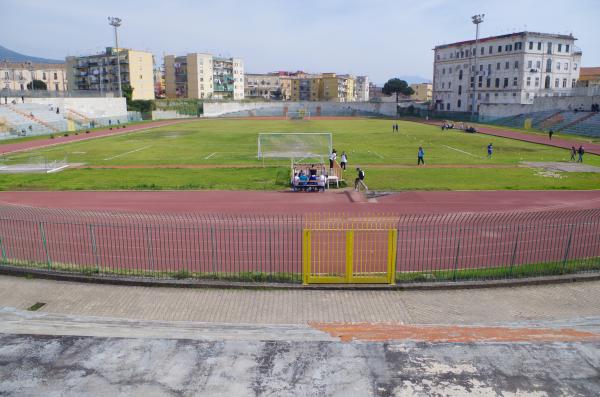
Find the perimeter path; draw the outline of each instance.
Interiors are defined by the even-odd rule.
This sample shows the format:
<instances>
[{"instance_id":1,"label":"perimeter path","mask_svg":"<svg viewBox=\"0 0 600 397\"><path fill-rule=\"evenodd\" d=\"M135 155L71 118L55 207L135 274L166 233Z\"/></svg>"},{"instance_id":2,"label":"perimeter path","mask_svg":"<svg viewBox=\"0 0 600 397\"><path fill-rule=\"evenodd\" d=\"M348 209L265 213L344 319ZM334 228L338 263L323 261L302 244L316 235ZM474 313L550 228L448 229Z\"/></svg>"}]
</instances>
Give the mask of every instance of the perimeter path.
<instances>
[{"instance_id":1,"label":"perimeter path","mask_svg":"<svg viewBox=\"0 0 600 397\"><path fill-rule=\"evenodd\" d=\"M588 143L580 141L557 138L549 139L547 135L535 134L530 134L513 131L504 130L492 127L477 125L477 132L479 133L517 140L556 147L570 150L573 145L577 148L581 145L583 145L586 153L600 155L600 144ZM441 126L441 122L436 122L430 121L428 122L418 121L425 124Z\"/></svg>"},{"instance_id":2,"label":"perimeter path","mask_svg":"<svg viewBox=\"0 0 600 397\"><path fill-rule=\"evenodd\" d=\"M0 192L0 205L12 205L45 208L66 208L82 210L184 213L279 214L300 214L312 212L387 212L398 214L432 214L466 212L505 212L568 209L591 209L600 208L600 191L466 191L400 192L368 199L350 190L342 191L332 189L324 193L265 192L251 191L96 191L18 192Z\"/></svg>"},{"instance_id":3,"label":"perimeter path","mask_svg":"<svg viewBox=\"0 0 600 397\"><path fill-rule=\"evenodd\" d=\"M71 132L68 137L62 136L62 133L57 133L56 138L51 140L48 135L48 139L41 139L15 143L4 144L0 145L0 155L26 151L47 147L60 145L68 143L93 139L109 136L120 135L155 128L188 122L195 119L182 119L177 120L164 120L128 126L124 128L118 128L97 130L91 131L89 135L80 130L79 135L75 135Z\"/></svg>"}]
</instances>

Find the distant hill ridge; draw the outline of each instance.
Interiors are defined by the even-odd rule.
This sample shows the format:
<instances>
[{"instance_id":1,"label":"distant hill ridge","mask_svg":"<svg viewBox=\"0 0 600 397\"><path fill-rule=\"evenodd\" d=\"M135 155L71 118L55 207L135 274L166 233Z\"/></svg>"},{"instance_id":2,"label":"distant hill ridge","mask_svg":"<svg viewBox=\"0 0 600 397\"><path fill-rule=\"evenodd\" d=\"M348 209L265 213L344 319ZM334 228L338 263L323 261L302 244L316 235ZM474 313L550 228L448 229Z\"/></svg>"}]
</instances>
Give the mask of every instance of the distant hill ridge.
<instances>
[{"instance_id":1,"label":"distant hill ridge","mask_svg":"<svg viewBox=\"0 0 600 397\"><path fill-rule=\"evenodd\" d=\"M62 64L66 62L63 60L57 60L35 57L21 54L14 51L8 49L0 45L0 62L7 60L13 62L27 62L49 64Z\"/></svg>"}]
</instances>

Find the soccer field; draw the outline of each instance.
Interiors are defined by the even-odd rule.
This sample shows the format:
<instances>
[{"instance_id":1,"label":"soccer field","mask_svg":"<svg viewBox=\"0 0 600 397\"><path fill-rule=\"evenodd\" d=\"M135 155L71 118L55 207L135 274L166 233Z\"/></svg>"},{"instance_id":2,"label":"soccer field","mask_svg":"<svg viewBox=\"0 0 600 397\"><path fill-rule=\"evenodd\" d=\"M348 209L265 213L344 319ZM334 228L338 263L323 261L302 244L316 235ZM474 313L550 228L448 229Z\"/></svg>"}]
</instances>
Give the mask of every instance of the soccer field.
<instances>
[{"instance_id":1,"label":"soccer field","mask_svg":"<svg viewBox=\"0 0 600 397\"><path fill-rule=\"evenodd\" d=\"M345 150L349 159L348 181L354 179L354 167L359 166L366 170L368 186L373 190L566 189L600 189L600 174L579 172L547 172L521 166L521 161L569 161L569 151L557 148L478 134L469 134L458 131L443 132L437 127L400 120L400 133L392 133L392 120L358 119L349 120L321 120L299 121L275 120L235 120L209 119L116 136L56 146L20 154L10 155L2 159L5 164L27 163L29 159L43 157L48 161L64 159L80 167L53 174L4 174L0 176L0 190L139 189L241 189L262 190L285 189L289 181L289 160L257 160L257 135L262 132L329 132L333 134L333 145L339 154ZM418 146L424 147L426 166L416 167L416 157ZM586 155L585 164L600 166L600 156ZM486 147L490 143L494 144L494 153L491 159L486 158Z\"/></svg>"}]
</instances>

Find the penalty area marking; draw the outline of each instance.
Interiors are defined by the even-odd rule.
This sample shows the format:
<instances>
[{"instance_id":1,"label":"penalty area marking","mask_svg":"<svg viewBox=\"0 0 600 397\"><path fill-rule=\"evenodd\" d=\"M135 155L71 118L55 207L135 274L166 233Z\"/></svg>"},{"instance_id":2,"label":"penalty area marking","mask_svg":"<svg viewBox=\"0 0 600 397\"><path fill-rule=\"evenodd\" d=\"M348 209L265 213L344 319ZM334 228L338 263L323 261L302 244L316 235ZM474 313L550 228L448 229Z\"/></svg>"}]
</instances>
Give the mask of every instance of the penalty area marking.
<instances>
[{"instance_id":1,"label":"penalty area marking","mask_svg":"<svg viewBox=\"0 0 600 397\"><path fill-rule=\"evenodd\" d=\"M53 173L58 172L68 167L69 167L68 163L67 165L64 165L57 168L52 169L47 171L47 173Z\"/></svg>"},{"instance_id":2,"label":"penalty area marking","mask_svg":"<svg viewBox=\"0 0 600 397\"><path fill-rule=\"evenodd\" d=\"M210 154L204 158L205 160L209 159L216 154L218 153L216 152L214 152Z\"/></svg>"},{"instance_id":3,"label":"penalty area marking","mask_svg":"<svg viewBox=\"0 0 600 397\"><path fill-rule=\"evenodd\" d=\"M477 158L481 157L470 153L447 145L441 145L449 149L466 154L473 157Z\"/></svg>"},{"instance_id":4,"label":"penalty area marking","mask_svg":"<svg viewBox=\"0 0 600 397\"><path fill-rule=\"evenodd\" d=\"M105 161L109 160L123 156L140 151L152 146L153 145L149 145L133 150L123 153L110 157L104 159Z\"/></svg>"},{"instance_id":5,"label":"penalty area marking","mask_svg":"<svg viewBox=\"0 0 600 397\"><path fill-rule=\"evenodd\" d=\"M372 153L374 154L382 159L384 159L384 156L383 156L378 153L373 151L374 152L369 151L367 152Z\"/></svg>"}]
</instances>

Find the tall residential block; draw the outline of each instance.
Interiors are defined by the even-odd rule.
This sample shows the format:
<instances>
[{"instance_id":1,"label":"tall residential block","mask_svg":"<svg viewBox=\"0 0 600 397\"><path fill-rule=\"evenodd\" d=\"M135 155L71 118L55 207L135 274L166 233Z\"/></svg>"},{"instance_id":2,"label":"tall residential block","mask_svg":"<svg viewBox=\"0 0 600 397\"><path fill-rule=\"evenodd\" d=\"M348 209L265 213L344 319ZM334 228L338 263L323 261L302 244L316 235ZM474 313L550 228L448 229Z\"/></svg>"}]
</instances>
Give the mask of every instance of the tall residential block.
<instances>
[{"instance_id":1,"label":"tall residential block","mask_svg":"<svg viewBox=\"0 0 600 397\"><path fill-rule=\"evenodd\" d=\"M117 50L109 46L104 53L85 56L72 56L66 58L66 66L69 91L83 91L103 93L112 92L118 92ZM149 52L120 48L118 52L122 88L130 87L133 89L132 100L145 100L154 99L154 63L153 54Z\"/></svg>"},{"instance_id":2,"label":"tall residential block","mask_svg":"<svg viewBox=\"0 0 600 397\"><path fill-rule=\"evenodd\" d=\"M334 73L324 73L322 74L312 74L296 76L291 77L291 94L290 99L294 101L321 101L344 102L351 102L355 101L355 77L350 75L338 75Z\"/></svg>"},{"instance_id":3,"label":"tall residential block","mask_svg":"<svg viewBox=\"0 0 600 397\"><path fill-rule=\"evenodd\" d=\"M436 46L434 50L433 105L436 110L456 111L471 111L474 96L477 110L480 104L522 104L533 103L533 99L538 96L567 96L578 81L582 53L574 44L576 39L571 35L525 32L483 38L477 43L471 40Z\"/></svg>"},{"instance_id":4,"label":"tall residential block","mask_svg":"<svg viewBox=\"0 0 600 397\"><path fill-rule=\"evenodd\" d=\"M239 58L230 58L216 57L210 54L200 53L190 53L184 56L167 55L164 59L166 98L191 98L202 99L206 98L244 100L244 61Z\"/></svg>"}]
</instances>

